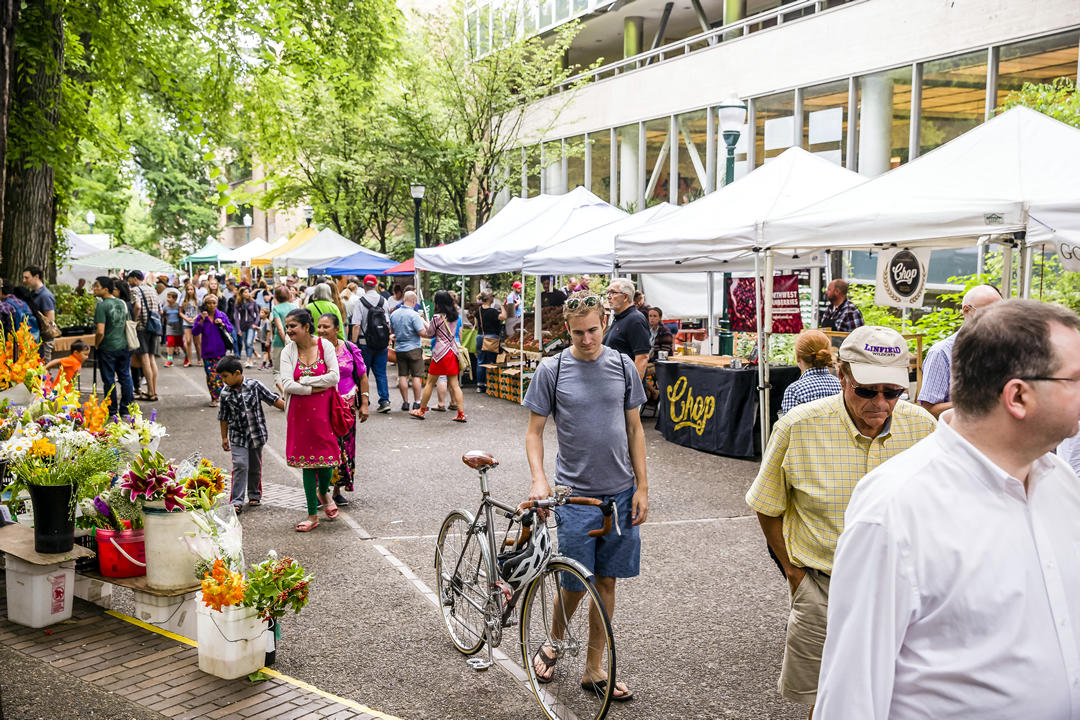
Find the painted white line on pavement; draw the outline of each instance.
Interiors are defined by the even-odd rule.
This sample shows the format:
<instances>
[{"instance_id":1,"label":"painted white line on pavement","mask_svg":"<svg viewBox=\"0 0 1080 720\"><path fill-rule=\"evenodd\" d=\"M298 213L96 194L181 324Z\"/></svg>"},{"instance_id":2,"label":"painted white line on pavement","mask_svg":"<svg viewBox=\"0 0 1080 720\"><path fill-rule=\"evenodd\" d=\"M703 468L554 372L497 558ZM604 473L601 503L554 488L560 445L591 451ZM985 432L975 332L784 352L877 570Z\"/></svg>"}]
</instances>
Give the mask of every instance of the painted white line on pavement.
<instances>
[{"instance_id":1,"label":"painted white line on pavement","mask_svg":"<svg viewBox=\"0 0 1080 720\"><path fill-rule=\"evenodd\" d=\"M740 515L738 516L694 519L659 521L650 521L641 527L644 529L655 526L661 526L695 524L702 524L722 522L732 520L741 520L756 517L748 515ZM437 535L406 535L402 536L379 536L378 539L384 541L401 541L432 540L437 538Z\"/></svg>"}]
</instances>

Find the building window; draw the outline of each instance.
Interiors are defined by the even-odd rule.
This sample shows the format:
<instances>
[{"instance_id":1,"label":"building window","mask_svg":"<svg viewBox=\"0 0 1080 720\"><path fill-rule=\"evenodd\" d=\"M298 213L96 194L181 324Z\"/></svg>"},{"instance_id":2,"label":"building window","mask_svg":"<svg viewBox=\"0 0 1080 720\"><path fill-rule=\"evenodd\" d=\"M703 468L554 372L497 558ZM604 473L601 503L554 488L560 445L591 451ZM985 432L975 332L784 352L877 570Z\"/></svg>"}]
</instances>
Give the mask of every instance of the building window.
<instances>
[{"instance_id":1,"label":"building window","mask_svg":"<svg viewBox=\"0 0 1080 720\"><path fill-rule=\"evenodd\" d=\"M539 0L539 29L545 29L553 23L553 15L555 0Z\"/></svg>"},{"instance_id":2,"label":"building window","mask_svg":"<svg viewBox=\"0 0 1080 720\"><path fill-rule=\"evenodd\" d=\"M584 186L585 178L585 139L584 134L567 139L564 144L564 150L567 167L567 173L565 190L568 191L579 186Z\"/></svg>"},{"instance_id":3,"label":"building window","mask_svg":"<svg viewBox=\"0 0 1080 720\"><path fill-rule=\"evenodd\" d=\"M755 162L759 165L779 155L794 144L794 91L789 91L755 99Z\"/></svg>"},{"instance_id":4,"label":"building window","mask_svg":"<svg viewBox=\"0 0 1080 720\"><path fill-rule=\"evenodd\" d=\"M228 213L226 219L226 224L229 226L237 226L242 227L244 226L243 219L245 215L253 215L253 206L249 205L240 205L236 206L236 211L232 213Z\"/></svg>"},{"instance_id":5,"label":"building window","mask_svg":"<svg viewBox=\"0 0 1080 720\"><path fill-rule=\"evenodd\" d=\"M546 194L563 194L565 190L565 179L562 174L562 141L551 141L544 143L542 159L542 167L543 177L542 192Z\"/></svg>"},{"instance_id":6,"label":"building window","mask_svg":"<svg viewBox=\"0 0 1080 720\"><path fill-rule=\"evenodd\" d=\"M540 156L539 145L534 145L527 148L525 153L526 161L526 197L532 197L540 194L541 188Z\"/></svg>"},{"instance_id":7,"label":"building window","mask_svg":"<svg viewBox=\"0 0 1080 720\"><path fill-rule=\"evenodd\" d=\"M912 74L911 66L858 77L858 171L864 175L875 176L908 161Z\"/></svg>"},{"instance_id":8,"label":"building window","mask_svg":"<svg viewBox=\"0 0 1080 720\"><path fill-rule=\"evenodd\" d=\"M844 167L846 161L845 149L848 127L848 81L838 81L808 88L803 92L802 147L814 154L829 160Z\"/></svg>"},{"instance_id":9,"label":"building window","mask_svg":"<svg viewBox=\"0 0 1080 720\"><path fill-rule=\"evenodd\" d=\"M977 51L929 62L923 64L919 132L919 150L921 154L955 138L984 121L987 73L987 52Z\"/></svg>"},{"instance_id":10,"label":"building window","mask_svg":"<svg viewBox=\"0 0 1080 720\"><path fill-rule=\"evenodd\" d=\"M616 198L612 198L610 134L607 130L588 134L588 141L591 146L590 152L591 170L591 191L606 202Z\"/></svg>"},{"instance_id":11,"label":"building window","mask_svg":"<svg viewBox=\"0 0 1080 720\"><path fill-rule=\"evenodd\" d=\"M710 140L707 134L707 111L701 110L678 116L676 124L679 136L675 144L678 148L678 173L676 202L681 205L694 201L704 195L706 184L706 160L707 150Z\"/></svg>"},{"instance_id":12,"label":"building window","mask_svg":"<svg viewBox=\"0 0 1080 720\"><path fill-rule=\"evenodd\" d=\"M999 108L1011 92L1020 90L1024 83L1047 83L1059 77L1077 79L1078 58L1080 54L1080 32L1074 31L1000 47L998 58L998 82L996 90L996 104Z\"/></svg>"},{"instance_id":13,"label":"building window","mask_svg":"<svg viewBox=\"0 0 1080 720\"><path fill-rule=\"evenodd\" d=\"M672 151L672 144L669 135L670 119L666 117L646 122L646 175L648 179L645 192L645 207L668 201L670 197L670 185L671 180L669 170L670 165L668 153Z\"/></svg>"}]
</instances>

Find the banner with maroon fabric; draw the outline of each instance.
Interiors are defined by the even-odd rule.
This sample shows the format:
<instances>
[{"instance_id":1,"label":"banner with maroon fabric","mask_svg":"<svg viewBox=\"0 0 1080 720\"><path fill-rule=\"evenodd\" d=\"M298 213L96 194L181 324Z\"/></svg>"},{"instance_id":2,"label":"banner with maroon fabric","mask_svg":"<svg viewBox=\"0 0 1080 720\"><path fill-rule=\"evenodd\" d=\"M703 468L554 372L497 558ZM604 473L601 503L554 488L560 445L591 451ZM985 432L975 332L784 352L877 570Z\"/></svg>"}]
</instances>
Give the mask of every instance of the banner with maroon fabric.
<instances>
[{"instance_id":1,"label":"banner with maroon fabric","mask_svg":"<svg viewBox=\"0 0 1080 720\"><path fill-rule=\"evenodd\" d=\"M799 299L799 280L797 274L773 276L773 300L772 333L799 333L803 327ZM764 295L761 291L755 292L756 278L738 278L732 280L729 291L729 315L731 323L731 330L737 332L757 332L757 299Z\"/></svg>"}]
</instances>

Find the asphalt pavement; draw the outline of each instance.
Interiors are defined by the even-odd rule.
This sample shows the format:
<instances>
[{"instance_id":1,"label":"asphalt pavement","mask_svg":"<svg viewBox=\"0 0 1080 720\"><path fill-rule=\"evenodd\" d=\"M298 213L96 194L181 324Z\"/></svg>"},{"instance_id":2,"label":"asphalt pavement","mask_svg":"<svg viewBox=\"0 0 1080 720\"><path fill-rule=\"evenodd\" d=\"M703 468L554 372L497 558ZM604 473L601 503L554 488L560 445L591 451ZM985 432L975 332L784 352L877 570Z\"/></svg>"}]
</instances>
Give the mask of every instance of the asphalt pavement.
<instances>
[{"instance_id":1,"label":"asphalt pavement","mask_svg":"<svg viewBox=\"0 0 1080 720\"><path fill-rule=\"evenodd\" d=\"M490 476L493 495L509 503L523 500L529 487L524 435L529 413L521 406L466 390L467 425L451 422L452 413L431 413L421 422L402 412L392 372L392 413L376 415L359 427L357 488L336 522L323 521L311 534L296 533L293 525L303 517L300 473L284 464L285 414L267 407L270 441L263 454L268 502L243 512L244 544L249 563L261 558L269 548L296 558L315 575L309 606L298 616L285 618L275 669L327 691L407 720L515 720L543 716L531 695L503 668L475 673L452 647L434 605L421 590L434 587L434 537L445 514L456 507L475 510L480 495L476 474L459 460L470 449L489 450L501 464ZM776 689L788 605L786 584L767 555L757 522L742 499L756 471L757 463L713 456L667 443L646 421L650 501L649 520L643 527L642 575L618 583L614 623L619 677L635 691L634 701L613 707L610 718L805 718L807 709L783 701ZM229 458L220 446L216 409L210 408L201 368L161 368L159 387L158 419L169 428L160 450L178 459L196 451L228 468ZM520 664L520 652L509 633L501 649ZM553 466L556 442L550 426L546 464ZM250 369L248 374L272 387L270 372Z\"/></svg>"}]
</instances>

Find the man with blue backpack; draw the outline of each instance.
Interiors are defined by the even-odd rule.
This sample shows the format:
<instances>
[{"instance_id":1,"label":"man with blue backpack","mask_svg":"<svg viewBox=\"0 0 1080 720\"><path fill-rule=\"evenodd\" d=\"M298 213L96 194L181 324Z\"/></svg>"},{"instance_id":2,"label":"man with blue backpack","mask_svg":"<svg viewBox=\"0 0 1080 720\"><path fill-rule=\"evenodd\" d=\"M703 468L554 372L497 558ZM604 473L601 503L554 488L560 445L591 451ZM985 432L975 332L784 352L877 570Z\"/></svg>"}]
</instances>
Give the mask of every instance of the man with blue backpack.
<instances>
[{"instance_id":1,"label":"man with blue backpack","mask_svg":"<svg viewBox=\"0 0 1080 720\"><path fill-rule=\"evenodd\" d=\"M365 292L355 306L352 322L353 342L359 346L368 372L374 375L379 399L379 403L376 411L384 414L390 411L389 391L386 368L390 338L389 314L386 299L379 294L377 277L369 274L365 276L363 282Z\"/></svg>"}]
</instances>

